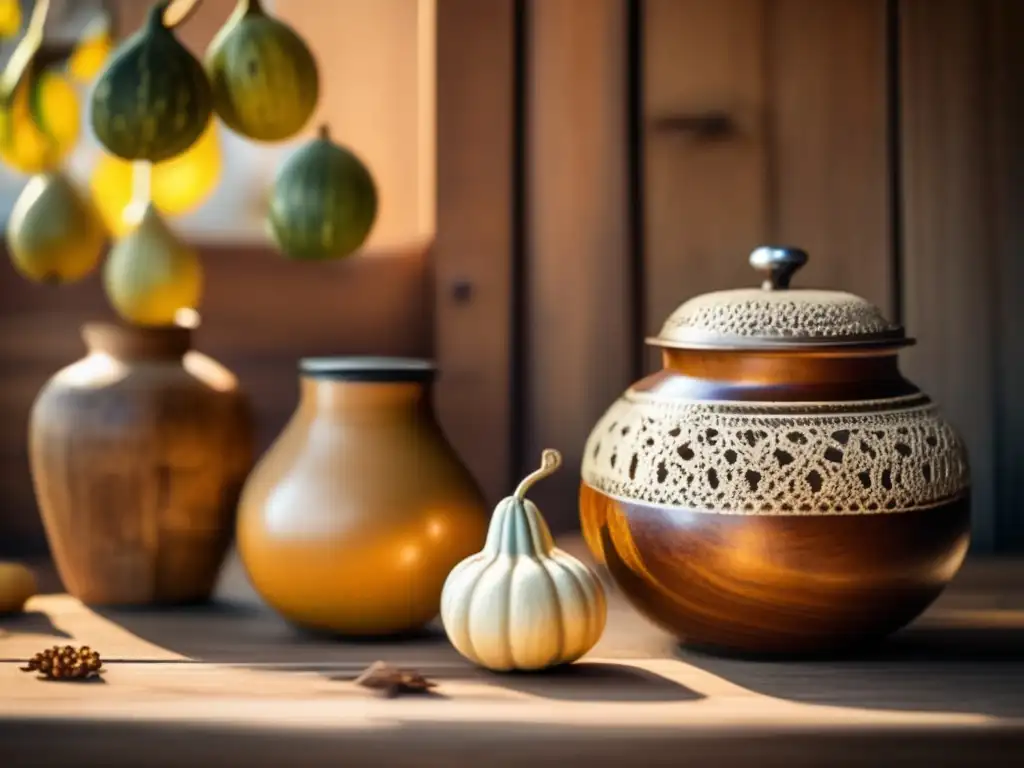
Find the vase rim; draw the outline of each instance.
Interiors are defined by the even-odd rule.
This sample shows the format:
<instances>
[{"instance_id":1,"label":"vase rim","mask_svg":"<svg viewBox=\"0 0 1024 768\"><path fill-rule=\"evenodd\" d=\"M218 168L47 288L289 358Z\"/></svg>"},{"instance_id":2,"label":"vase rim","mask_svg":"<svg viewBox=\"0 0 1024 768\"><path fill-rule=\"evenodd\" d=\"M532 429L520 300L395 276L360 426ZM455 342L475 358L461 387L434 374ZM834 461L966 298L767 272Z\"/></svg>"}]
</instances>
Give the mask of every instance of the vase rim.
<instances>
[{"instance_id":1,"label":"vase rim","mask_svg":"<svg viewBox=\"0 0 1024 768\"><path fill-rule=\"evenodd\" d=\"M127 357L180 357L190 350L192 341L192 329L184 326L142 326L116 322L95 321L85 323L81 328L81 333L87 347L92 351L99 351Z\"/></svg>"},{"instance_id":2,"label":"vase rim","mask_svg":"<svg viewBox=\"0 0 1024 768\"><path fill-rule=\"evenodd\" d=\"M372 382L423 382L431 380L436 372L436 366L433 361L423 358L379 356L339 356L335 357L314 357L302 358L299 362L300 373L313 379Z\"/></svg>"}]
</instances>

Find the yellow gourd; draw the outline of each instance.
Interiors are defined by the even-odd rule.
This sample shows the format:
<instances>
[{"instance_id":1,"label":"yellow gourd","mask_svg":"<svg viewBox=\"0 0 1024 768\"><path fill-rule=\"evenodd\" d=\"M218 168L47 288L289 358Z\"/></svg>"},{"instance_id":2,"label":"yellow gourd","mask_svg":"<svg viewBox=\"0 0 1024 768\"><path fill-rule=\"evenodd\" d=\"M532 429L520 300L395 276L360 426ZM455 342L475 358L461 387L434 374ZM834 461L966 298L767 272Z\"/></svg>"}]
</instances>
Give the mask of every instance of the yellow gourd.
<instances>
[{"instance_id":1,"label":"yellow gourd","mask_svg":"<svg viewBox=\"0 0 1024 768\"><path fill-rule=\"evenodd\" d=\"M0 140L0 158L10 167L25 174L34 174L56 169L75 147L79 139L81 119L78 95L66 76L54 69L46 69L37 74L32 73L19 84L13 95Z\"/></svg>"},{"instance_id":2,"label":"yellow gourd","mask_svg":"<svg viewBox=\"0 0 1024 768\"><path fill-rule=\"evenodd\" d=\"M0 39L9 39L15 37L21 29L22 19L20 0L0 0Z\"/></svg>"},{"instance_id":3,"label":"yellow gourd","mask_svg":"<svg viewBox=\"0 0 1024 768\"><path fill-rule=\"evenodd\" d=\"M53 284L63 284L75 282L90 274L100 262L107 238L101 219L87 196L81 194L67 177L59 172L34 176L26 185L13 206L5 234L10 258L19 274L32 281Z\"/></svg>"},{"instance_id":4,"label":"yellow gourd","mask_svg":"<svg viewBox=\"0 0 1024 768\"><path fill-rule=\"evenodd\" d=\"M219 183L223 162L216 120L211 120L206 130L196 143L182 154L163 162L152 165L150 181L152 203L159 212L167 216L183 215L195 209L209 198ZM133 164L111 154L103 153L90 176L90 189L94 200L107 226L115 236L121 236L132 230L136 223L124 216L133 194Z\"/></svg>"},{"instance_id":5,"label":"yellow gourd","mask_svg":"<svg viewBox=\"0 0 1024 768\"><path fill-rule=\"evenodd\" d=\"M596 644L604 630L607 613L606 599L600 580L585 564L555 546L547 525L536 506L524 496L534 482L553 473L561 464L561 455L555 450L544 450L541 468L524 478L513 495L502 500L494 510L484 550L459 563L449 574L442 591L441 616L445 631L456 650L472 662L494 671L537 670L576 661Z\"/></svg>"},{"instance_id":6,"label":"yellow gourd","mask_svg":"<svg viewBox=\"0 0 1024 768\"><path fill-rule=\"evenodd\" d=\"M74 48L68 62L68 71L75 80L84 83L92 81L99 73L107 61L114 47L114 40L111 29L111 19L106 14L95 19L86 27Z\"/></svg>"},{"instance_id":7,"label":"yellow gourd","mask_svg":"<svg viewBox=\"0 0 1024 768\"><path fill-rule=\"evenodd\" d=\"M22 611L27 600L36 594L37 590L36 580L32 572L25 566L15 562L0 562L0 615Z\"/></svg>"},{"instance_id":8,"label":"yellow gourd","mask_svg":"<svg viewBox=\"0 0 1024 768\"><path fill-rule=\"evenodd\" d=\"M103 270L103 281L107 296L115 311L126 321L141 326L169 326L174 324L180 310L194 309L198 305L202 288L202 270L198 254L175 236L153 205L148 204L138 227L117 242L111 250Z\"/></svg>"}]
</instances>

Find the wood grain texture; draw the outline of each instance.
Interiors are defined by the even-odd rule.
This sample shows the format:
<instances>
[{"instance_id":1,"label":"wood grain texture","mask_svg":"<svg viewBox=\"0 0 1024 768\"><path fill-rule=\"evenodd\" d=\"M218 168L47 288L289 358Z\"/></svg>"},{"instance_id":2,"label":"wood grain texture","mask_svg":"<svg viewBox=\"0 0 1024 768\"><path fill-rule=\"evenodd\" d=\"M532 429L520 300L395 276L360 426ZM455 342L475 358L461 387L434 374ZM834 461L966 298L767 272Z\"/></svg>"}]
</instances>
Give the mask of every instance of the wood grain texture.
<instances>
[{"instance_id":1,"label":"wood grain texture","mask_svg":"<svg viewBox=\"0 0 1024 768\"><path fill-rule=\"evenodd\" d=\"M631 305L630 262L629 229L627 134L626 0L535 0L529 5L527 166L526 345L529 362L525 374L524 455L517 458L525 472L536 464L544 448L557 448L566 459L561 471L530 492L551 526L560 531L576 525L575 499L583 444L593 424L630 381L634 347L640 341L631 337Z\"/></svg>"},{"instance_id":2,"label":"wood grain texture","mask_svg":"<svg viewBox=\"0 0 1024 768\"><path fill-rule=\"evenodd\" d=\"M990 137L993 150L992 169L994 176L996 233L995 254L997 262L996 297L999 308L998 325L997 410L998 446L995 547L1000 551L1024 551L1024 485L1018 480L1024 473L1024 363L1024 222L1021 203L1024 198L1024 87L1024 48L1020 43L1024 30L1024 4L1010 0L989 0L990 102L993 116Z\"/></svg>"},{"instance_id":3,"label":"wood grain texture","mask_svg":"<svg viewBox=\"0 0 1024 768\"><path fill-rule=\"evenodd\" d=\"M983 5L969 0L902 0L900 7L902 60L901 69L904 212L904 282L905 326L920 342L905 355L908 376L934 397L966 440L973 470L975 546L991 552L996 538L996 447L997 277L989 126L986 46L989 33Z\"/></svg>"},{"instance_id":4,"label":"wood grain texture","mask_svg":"<svg viewBox=\"0 0 1024 768\"><path fill-rule=\"evenodd\" d=\"M957 571L966 552L969 527L968 501L964 498L933 509L886 514L819 516L763 516L693 512L613 499L584 484L580 495L584 518L596 526L587 537L627 597L639 611L690 646L741 654L794 656L851 649L880 640L913 620L935 600Z\"/></svg>"},{"instance_id":5,"label":"wood grain texture","mask_svg":"<svg viewBox=\"0 0 1024 768\"><path fill-rule=\"evenodd\" d=\"M765 128L767 110L764 65L765 3L760 0L649 0L645 3L644 40L645 197L646 201L644 286L648 335L656 334L665 318L685 299L707 291L755 285L755 278L746 262L747 254L771 233L768 204L769 156L772 150ZM728 114L735 128L720 138L656 129L655 121L670 115L700 115L715 111ZM647 358L649 372L659 368L659 352L650 349Z\"/></svg>"},{"instance_id":6,"label":"wood grain texture","mask_svg":"<svg viewBox=\"0 0 1024 768\"><path fill-rule=\"evenodd\" d=\"M959 766L1011 766L1023 747L1019 717L1024 716L1024 569L1020 561L971 561L923 619L873 652L811 663L739 661L676 650L670 637L644 620L613 590L606 636L585 663L546 675L494 675L471 667L440 636L430 635L400 643L345 643L297 633L256 602L236 559L228 562L217 605L164 611L91 611L64 595L35 598L24 617L0 619L0 730L5 756L16 765L137 765L140 751L153 755L150 764L168 766L232 763L260 766L290 765L301 751L303 765L448 766L469 763L487 753L490 765L575 764L622 766L643 751L643 765L678 766L680 753L695 766L874 766L900 764ZM43 647L71 642L98 648L107 660L106 684L81 686L40 683L17 669L17 660ZM353 677L376 659L416 667L440 683L439 697L382 700L352 684ZM565 549L582 556L578 540L566 539Z\"/></svg>"},{"instance_id":7,"label":"wood grain texture","mask_svg":"<svg viewBox=\"0 0 1024 768\"><path fill-rule=\"evenodd\" d=\"M655 332L670 311L687 298L706 291L756 285L744 258L758 244L780 241L806 248L812 256L797 285L850 290L891 312L892 278L888 189L885 18L884 0L821 2L813 0L731 0L717 3L652 0L646 4L645 110L649 124L646 167L647 249L646 255L648 332ZM722 134L705 135L657 126L661 117L715 113L727 114L733 126ZM649 370L657 370L657 353L648 354Z\"/></svg>"},{"instance_id":8,"label":"wood grain texture","mask_svg":"<svg viewBox=\"0 0 1024 768\"><path fill-rule=\"evenodd\" d=\"M433 353L428 255L423 251L369 255L336 264L295 265L269 249L200 247L206 276L201 327L196 333L196 347L232 369L252 398L257 426L256 445L260 454L278 434L298 402L297 359L303 356L350 354L381 354L429 356ZM37 392L52 374L80 357L84 351L78 328L87 321L113 319L97 274L78 285L55 289L28 284L17 276L5 254L0 261L0 360L5 382L0 389L0 493L5 502L0 514L0 552L41 552L44 544L29 475L26 441L29 411Z\"/></svg>"},{"instance_id":9,"label":"wood grain texture","mask_svg":"<svg viewBox=\"0 0 1024 768\"><path fill-rule=\"evenodd\" d=\"M768 4L766 72L773 152L770 236L775 241L798 244L812 255L797 283L832 288L859 294L891 314L893 273L889 213L887 137L887 81L885 0L774 0Z\"/></svg>"},{"instance_id":10,"label":"wood grain texture","mask_svg":"<svg viewBox=\"0 0 1024 768\"><path fill-rule=\"evenodd\" d=\"M441 372L437 387L438 415L455 447L464 458L492 502L509 493L512 434L517 427L512 413L513 257L514 158L515 18L513 0L437 0L437 236L433 250L437 356Z\"/></svg>"},{"instance_id":11,"label":"wood grain texture","mask_svg":"<svg viewBox=\"0 0 1024 768\"><path fill-rule=\"evenodd\" d=\"M193 602L209 599L232 537L236 506L243 484L255 458L250 404L234 376L213 360L191 350L191 332L185 328L141 329L117 325L91 324L82 330L89 354L48 382L31 408L29 454L36 497L58 569L69 593L89 604L143 605Z\"/></svg>"}]
</instances>

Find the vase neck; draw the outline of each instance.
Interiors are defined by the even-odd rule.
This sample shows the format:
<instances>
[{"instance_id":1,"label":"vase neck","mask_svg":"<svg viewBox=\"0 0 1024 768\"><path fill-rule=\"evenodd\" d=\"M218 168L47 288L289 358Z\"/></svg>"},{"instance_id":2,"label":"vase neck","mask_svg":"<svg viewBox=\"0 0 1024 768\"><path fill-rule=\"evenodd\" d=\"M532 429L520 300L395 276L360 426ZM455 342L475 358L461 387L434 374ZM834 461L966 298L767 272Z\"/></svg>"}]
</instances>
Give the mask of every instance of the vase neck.
<instances>
[{"instance_id":1,"label":"vase neck","mask_svg":"<svg viewBox=\"0 0 1024 768\"><path fill-rule=\"evenodd\" d=\"M300 400L302 408L318 413L334 412L385 413L407 414L411 412L431 413L430 384L426 382L380 382L335 380L303 375L300 379Z\"/></svg>"},{"instance_id":2,"label":"vase neck","mask_svg":"<svg viewBox=\"0 0 1024 768\"><path fill-rule=\"evenodd\" d=\"M191 329L179 326L161 327L139 327L101 323L89 323L82 328L82 337L90 353L103 353L120 360L179 360L191 349L192 335Z\"/></svg>"}]
</instances>

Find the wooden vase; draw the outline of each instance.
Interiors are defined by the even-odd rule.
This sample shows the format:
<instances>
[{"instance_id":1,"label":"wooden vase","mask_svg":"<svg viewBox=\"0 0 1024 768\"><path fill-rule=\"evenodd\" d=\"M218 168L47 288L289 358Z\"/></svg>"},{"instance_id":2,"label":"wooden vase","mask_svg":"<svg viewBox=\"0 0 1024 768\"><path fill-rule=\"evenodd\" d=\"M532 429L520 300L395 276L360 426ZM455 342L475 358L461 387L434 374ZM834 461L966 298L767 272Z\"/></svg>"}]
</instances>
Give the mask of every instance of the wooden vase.
<instances>
[{"instance_id":1,"label":"wooden vase","mask_svg":"<svg viewBox=\"0 0 1024 768\"><path fill-rule=\"evenodd\" d=\"M253 586L266 601L289 621L306 628L342 635L383 636L415 631L438 614L443 583L454 565L482 548L490 513L475 482L445 438L434 417L431 401L432 366L424 360L332 358L301 361L300 402L288 425L251 474L242 497L237 534L238 549Z\"/></svg>"},{"instance_id":2,"label":"wooden vase","mask_svg":"<svg viewBox=\"0 0 1024 768\"><path fill-rule=\"evenodd\" d=\"M253 460L253 432L249 405L234 376L214 360L191 349L191 330L182 327L146 328L89 323L82 331L88 352L84 358L55 374L39 393L31 413L29 439L31 469L36 495L53 557L66 589L85 603L101 605L145 605L195 602L208 599L230 542L238 496Z\"/></svg>"}]
</instances>

